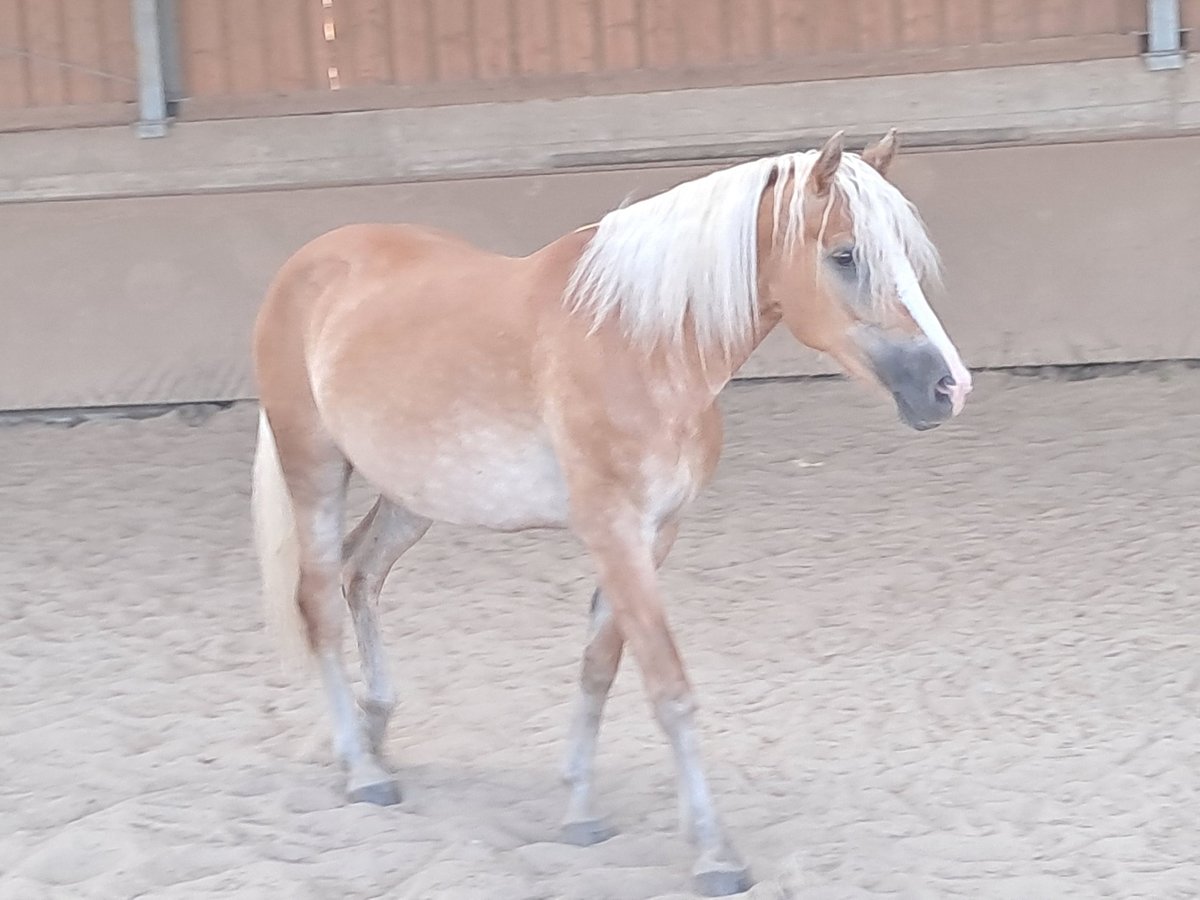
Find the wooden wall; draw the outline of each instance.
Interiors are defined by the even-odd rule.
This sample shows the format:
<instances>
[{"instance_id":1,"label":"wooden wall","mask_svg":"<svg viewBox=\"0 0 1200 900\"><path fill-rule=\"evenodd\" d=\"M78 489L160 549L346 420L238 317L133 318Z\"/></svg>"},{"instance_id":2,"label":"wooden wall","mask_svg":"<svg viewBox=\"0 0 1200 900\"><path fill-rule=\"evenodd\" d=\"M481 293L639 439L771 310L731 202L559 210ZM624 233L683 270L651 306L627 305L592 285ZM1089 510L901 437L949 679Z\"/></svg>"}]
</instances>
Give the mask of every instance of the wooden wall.
<instances>
[{"instance_id":1,"label":"wooden wall","mask_svg":"<svg viewBox=\"0 0 1200 900\"><path fill-rule=\"evenodd\" d=\"M283 111L462 102L830 78L1136 55L1145 25L1145 0L178 0L187 115L260 114L273 106Z\"/></svg>"},{"instance_id":2,"label":"wooden wall","mask_svg":"<svg viewBox=\"0 0 1200 900\"><path fill-rule=\"evenodd\" d=\"M136 97L136 69L129 0L0 0L0 127L35 127L48 124L84 124L135 115L132 105Z\"/></svg>"},{"instance_id":3,"label":"wooden wall","mask_svg":"<svg viewBox=\"0 0 1200 900\"><path fill-rule=\"evenodd\" d=\"M183 93L180 117L197 118L646 91L733 84L781 82L1137 55L1146 18L1145 0L162 0L175 16ZM134 120L136 89L129 0L0 0L0 130ZM1192 48L1200 44L1200 0L1183 0L1184 26L1193 29Z\"/></svg>"}]
</instances>

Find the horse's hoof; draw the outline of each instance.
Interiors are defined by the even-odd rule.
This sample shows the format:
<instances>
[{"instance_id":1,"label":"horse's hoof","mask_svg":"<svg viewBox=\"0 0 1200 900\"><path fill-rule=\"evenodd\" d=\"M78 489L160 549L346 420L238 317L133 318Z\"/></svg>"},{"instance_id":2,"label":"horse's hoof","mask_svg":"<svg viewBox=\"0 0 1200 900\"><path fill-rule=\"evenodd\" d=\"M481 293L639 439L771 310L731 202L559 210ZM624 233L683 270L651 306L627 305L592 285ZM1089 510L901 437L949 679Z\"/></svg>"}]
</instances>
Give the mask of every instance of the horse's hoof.
<instances>
[{"instance_id":1,"label":"horse's hoof","mask_svg":"<svg viewBox=\"0 0 1200 900\"><path fill-rule=\"evenodd\" d=\"M584 821L563 823L560 834L562 842L575 846L584 847L592 846L608 840L617 834L617 830L602 819L593 819Z\"/></svg>"},{"instance_id":2,"label":"horse's hoof","mask_svg":"<svg viewBox=\"0 0 1200 900\"><path fill-rule=\"evenodd\" d=\"M747 868L726 870L716 870L697 873L694 876L694 888L696 893L705 897L724 897L743 893L750 890L754 883Z\"/></svg>"},{"instance_id":3,"label":"horse's hoof","mask_svg":"<svg viewBox=\"0 0 1200 900\"><path fill-rule=\"evenodd\" d=\"M393 780L388 779L383 781L351 787L347 792L348 799L353 803L367 803L379 806L386 806L395 805L401 802L402 796L398 784Z\"/></svg>"}]
</instances>

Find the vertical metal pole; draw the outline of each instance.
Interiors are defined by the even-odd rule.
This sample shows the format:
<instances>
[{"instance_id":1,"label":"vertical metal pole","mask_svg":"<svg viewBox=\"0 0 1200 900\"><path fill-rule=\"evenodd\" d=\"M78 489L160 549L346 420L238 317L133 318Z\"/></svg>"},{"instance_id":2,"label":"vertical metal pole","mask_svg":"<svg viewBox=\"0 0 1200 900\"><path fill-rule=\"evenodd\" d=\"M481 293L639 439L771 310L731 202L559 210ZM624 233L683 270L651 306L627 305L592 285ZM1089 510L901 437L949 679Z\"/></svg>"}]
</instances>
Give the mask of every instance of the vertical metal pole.
<instances>
[{"instance_id":1,"label":"vertical metal pole","mask_svg":"<svg viewBox=\"0 0 1200 900\"><path fill-rule=\"evenodd\" d=\"M132 18L137 59L139 118L137 133L142 138L163 137L167 132L168 114L163 56L161 22L159 14L159 0L132 0Z\"/></svg>"},{"instance_id":2,"label":"vertical metal pole","mask_svg":"<svg viewBox=\"0 0 1200 900\"><path fill-rule=\"evenodd\" d=\"M1184 56L1181 43L1181 21L1179 0L1147 0L1147 51L1144 57L1145 64L1149 70L1154 71L1183 68Z\"/></svg>"}]
</instances>

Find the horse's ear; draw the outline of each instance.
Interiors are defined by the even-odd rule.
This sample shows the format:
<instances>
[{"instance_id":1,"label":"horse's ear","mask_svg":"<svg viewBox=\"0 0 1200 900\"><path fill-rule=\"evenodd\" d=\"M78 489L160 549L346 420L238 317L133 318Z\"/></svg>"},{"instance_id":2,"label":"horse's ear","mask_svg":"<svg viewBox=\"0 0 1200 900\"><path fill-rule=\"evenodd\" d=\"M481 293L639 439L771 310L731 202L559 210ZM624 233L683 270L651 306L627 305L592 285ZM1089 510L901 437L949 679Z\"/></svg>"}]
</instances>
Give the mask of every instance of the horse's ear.
<instances>
[{"instance_id":1,"label":"horse's ear","mask_svg":"<svg viewBox=\"0 0 1200 900\"><path fill-rule=\"evenodd\" d=\"M862 158L885 178L899 148L899 140L896 128L891 128L881 140L865 149L862 154Z\"/></svg>"},{"instance_id":2,"label":"horse's ear","mask_svg":"<svg viewBox=\"0 0 1200 900\"><path fill-rule=\"evenodd\" d=\"M836 173L841 161L844 143L844 132L839 130L825 144L813 165L808 178L808 187L812 194L820 199L828 196Z\"/></svg>"}]
</instances>

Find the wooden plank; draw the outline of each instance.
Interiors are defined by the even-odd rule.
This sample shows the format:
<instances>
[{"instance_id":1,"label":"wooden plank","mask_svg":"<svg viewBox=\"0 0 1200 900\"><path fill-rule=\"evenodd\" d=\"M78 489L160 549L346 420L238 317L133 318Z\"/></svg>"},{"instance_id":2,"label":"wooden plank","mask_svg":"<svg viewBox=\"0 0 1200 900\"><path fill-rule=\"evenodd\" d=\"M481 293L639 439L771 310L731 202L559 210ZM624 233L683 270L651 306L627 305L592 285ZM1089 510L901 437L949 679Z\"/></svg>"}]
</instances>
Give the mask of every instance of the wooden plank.
<instances>
[{"instance_id":1,"label":"wooden plank","mask_svg":"<svg viewBox=\"0 0 1200 900\"><path fill-rule=\"evenodd\" d=\"M105 71L117 77L105 80L108 99L112 101L133 102L137 96L136 73L136 53L133 40L132 5L128 0L103 0L100 20L101 40Z\"/></svg>"},{"instance_id":2,"label":"wooden plank","mask_svg":"<svg viewBox=\"0 0 1200 900\"><path fill-rule=\"evenodd\" d=\"M596 0L557 0L558 39L560 69L565 73L585 73L600 69L599 27L599 10Z\"/></svg>"},{"instance_id":3,"label":"wooden plank","mask_svg":"<svg viewBox=\"0 0 1200 900\"><path fill-rule=\"evenodd\" d=\"M812 9L810 0L770 0L769 4L774 38L774 54L783 58L809 53L814 49L813 32L810 20Z\"/></svg>"},{"instance_id":4,"label":"wooden plank","mask_svg":"<svg viewBox=\"0 0 1200 900\"><path fill-rule=\"evenodd\" d=\"M0 132L96 127L131 124L137 118L135 105L123 102L105 102L97 104L75 105L64 105L53 107L26 107L18 109L6 109L0 106Z\"/></svg>"},{"instance_id":5,"label":"wooden plank","mask_svg":"<svg viewBox=\"0 0 1200 900\"><path fill-rule=\"evenodd\" d=\"M390 42L390 10L387 0L336 0L333 7L334 18L338 30L337 45L343 87L390 83L394 80Z\"/></svg>"},{"instance_id":6,"label":"wooden plank","mask_svg":"<svg viewBox=\"0 0 1200 900\"><path fill-rule=\"evenodd\" d=\"M966 70L1007 66L1129 57L1131 42L1127 35L1101 35L911 51L900 53L821 55L752 63L736 68L738 84L772 84ZM580 84L576 78L550 79L539 78L412 85L383 85L333 93L312 91L283 96L204 98L184 102L179 110L182 119L239 118L395 108L414 108L487 102L511 102L575 96ZM598 74L587 79L586 91L597 96L726 86L731 74L723 69L678 69L666 72L642 70ZM0 129L10 122L50 115L61 120L65 113L94 115L93 107L62 107L47 109L0 112Z\"/></svg>"},{"instance_id":7,"label":"wooden plank","mask_svg":"<svg viewBox=\"0 0 1200 900\"><path fill-rule=\"evenodd\" d=\"M223 34L226 46L225 54L227 61L228 84L230 92L239 95L264 93L268 87L267 62L268 38L262 10L257 0L225 0L223 14Z\"/></svg>"},{"instance_id":8,"label":"wooden plank","mask_svg":"<svg viewBox=\"0 0 1200 900\"><path fill-rule=\"evenodd\" d=\"M1118 33L1129 34L1148 31L1147 15L1147 9L1145 0L1119 0L1118 11Z\"/></svg>"},{"instance_id":9,"label":"wooden plank","mask_svg":"<svg viewBox=\"0 0 1200 900\"><path fill-rule=\"evenodd\" d=\"M601 45L604 68L609 71L626 71L641 68L643 64L643 56L641 46L641 32L637 6L634 0L597 0L600 4Z\"/></svg>"},{"instance_id":10,"label":"wooden plank","mask_svg":"<svg viewBox=\"0 0 1200 900\"><path fill-rule=\"evenodd\" d=\"M772 44L769 32L766 4L766 0L724 0L724 26L729 36L729 53L732 60L738 62L753 62L770 58Z\"/></svg>"},{"instance_id":11,"label":"wooden plank","mask_svg":"<svg viewBox=\"0 0 1200 900\"><path fill-rule=\"evenodd\" d=\"M1118 11L1119 0L1087 0L1078 4L1078 12L1081 34L1109 34L1118 33L1119 16Z\"/></svg>"},{"instance_id":12,"label":"wooden plank","mask_svg":"<svg viewBox=\"0 0 1200 900\"><path fill-rule=\"evenodd\" d=\"M1015 42L1029 39L1034 34L1034 13L1031 7L1031 0L991 0L991 39L996 42Z\"/></svg>"},{"instance_id":13,"label":"wooden plank","mask_svg":"<svg viewBox=\"0 0 1200 900\"><path fill-rule=\"evenodd\" d=\"M30 105L28 61L21 53L25 45L19 0L0 0L0 47L4 48L0 53L0 108L8 109L21 108Z\"/></svg>"},{"instance_id":14,"label":"wooden plank","mask_svg":"<svg viewBox=\"0 0 1200 900\"><path fill-rule=\"evenodd\" d=\"M337 45L335 23L332 33L334 40L327 40L327 26L333 22L332 9L326 9L320 0L304 0L303 12L307 21L305 32L307 42L309 59L316 79L316 88L322 92L338 89L341 83L340 76L340 60Z\"/></svg>"},{"instance_id":15,"label":"wooden plank","mask_svg":"<svg viewBox=\"0 0 1200 900\"><path fill-rule=\"evenodd\" d=\"M326 47L331 63L337 70L337 88L352 87L357 83L356 74L358 51L356 29L356 0L333 0L325 10Z\"/></svg>"},{"instance_id":16,"label":"wooden plank","mask_svg":"<svg viewBox=\"0 0 1200 900\"><path fill-rule=\"evenodd\" d=\"M268 23L270 40L267 62L267 80L270 90L288 93L310 89L318 84L316 69L311 60L308 33L309 21L303 6L292 0L260 0L264 21Z\"/></svg>"},{"instance_id":17,"label":"wooden plank","mask_svg":"<svg viewBox=\"0 0 1200 900\"><path fill-rule=\"evenodd\" d=\"M30 54L29 67L32 104L39 106L52 106L63 105L67 102L66 79L66 69L61 63L65 58L65 48L59 0L33 0L24 4L24 20L27 50Z\"/></svg>"},{"instance_id":18,"label":"wooden plank","mask_svg":"<svg viewBox=\"0 0 1200 900\"><path fill-rule=\"evenodd\" d=\"M516 59L518 73L524 75L551 74L557 71L557 49L551 12L548 0L514 0L513 9L515 17Z\"/></svg>"},{"instance_id":19,"label":"wooden plank","mask_svg":"<svg viewBox=\"0 0 1200 900\"><path fill-rule=\"evenodd\" d=\"M900 32L901 46L905 49L921 49L944 45L944 36L942 16L942 0L900 0Z\"/></svg>"},{"instance_id":20,"label":"wooden plank","mask_svg":"<svg viewBox=\"0 0 1200 900\"><path fill-rule=\"evenodd\" d=\"M899 9L893 0L859 0L857 7L857 17L859 32L859 47L865 51L884 51L896 49L900 44Z\"/></svg>"},{"instance_id":21,"label":"wooden plank","mask_svg":"<svg viewBox=\"0 0 1200 900\"><path fill-rule=\"evenodd\" d=\"M434 71L438 80L447 81L460 81L472 79L475 75L469 5L468 0L435 0L430 7L432 16L434 39Z\"/></svg>"},{"instance_id":22,"label":"wooden plank","mask_svg":"<svg viewBox=\"0 0 1200 900\"><path fill-rule=\"evenodd\" d=\"M725 63L729 58L728 32L724 25L723 16L725 4L720 0L685 0L686 6L680 21L681 31L680 38L682 57L685 64L692 67L708 67Z\"/></svg>"},{"instance_id":23,"label":"wooden plank","mask_svg":"<svg viewBox=\"0 0 1200 900\"><path fill-rule=\"evenodd\" d=\"M944 46L968 46L985 42L987 35L987 25L985 13L985 0L950 0L945 5L945 23Z\"/></svg>"},{"instance_id":24,"label":"wooden plank","mask_svg":"<svg viewBox=\"0 0 1200 900\"><path fill-rule=\"evenodd\" d=\"M663 70L677 68L682 61L679 20L678 0L643 0L643 28L645 44L645 65L649 68ZM694 0L684 0L690 4Z\"/></svg>"},{"instance_id":25,"label":"wooden plank","mask_svg":"<svg viewBox=\"0 0 1200 900\"><path fill-rule=\"evenodd\" d=\"M102 103L107 98L104 83L107 79L97 73L103 71L103 54L100 39L100 9L98 0L77 0L63 8L65 57L74 67L66 70L66 83L67 101L72 104Z\"/></svg>"},{"instance_id":26,"label":"wooden plank","mask_svg":"<svg viewBox=\"0 0 1200 900\"><path fill-rule=\"evenodd\" d=\"M1039 37L1047 37L1064 36L1080 33L1081 24L1079 4L1078 0L1042 0L1035 6L1036 18L1036 32Z\"/></svg>"},{"instance_id":27,"label":"wooden plank","mask_svg":"<svg viewBox=\"0 0 1200 900\"><path fill-rule=\"evenodd\" d=\"M422 0L391 0L390 17L391 26L392 68L396 81L401 84L425 84L433 80L433 37L428 5Z\"/></svg>"},{"instance_id":28,"label":"wooden plank","mask_svg":"<svg viewBox=\"0 0 1200 900\"><path fill-rule=\"evenodd\" d=\"M1183 0L1181 11L1181 21L1184 28L1194 30L1190 36L1190 46L1193 53L1200 51L1200 32L1200 17L1200 0Z\"/></svg>"},{"instance_id":29,"label":"wooden plank","mask_svg":"<svg viewBox=\"0 0 1200 900\"><path fill-rule=\"evenodd\" d=\"M813 32L812 39L813 46L818 52L831 53L840 53L853 52L859 49L860 39L855 7L863 3L863 0L844 0L841 4L821 3L811 4L810 23Z\"/></svg>"},{"instance_id":30,"label":"wooden plank","mask_svg":"<svg viewBox=\"0 0 1200 900\"><path fill-rule=\"evenodd\" d=\"M230 91L224 34L224 4L203 0L180 0L178 5L180 50L186 95L193 97L227 95Z\"/></svg>"},{"instance_id":31,"label":"wooden plank","mask_svg":"<svg viewBox=\"0 0 1200 900\"><path fill-rule=\"evenodd\" d=\"M515 71L515 39L511 7L507 3L494 0L475 0L474 12L475 20L474 38L479 77L488 81L509 76Z\"/></svg>"}]
</instances>

